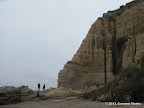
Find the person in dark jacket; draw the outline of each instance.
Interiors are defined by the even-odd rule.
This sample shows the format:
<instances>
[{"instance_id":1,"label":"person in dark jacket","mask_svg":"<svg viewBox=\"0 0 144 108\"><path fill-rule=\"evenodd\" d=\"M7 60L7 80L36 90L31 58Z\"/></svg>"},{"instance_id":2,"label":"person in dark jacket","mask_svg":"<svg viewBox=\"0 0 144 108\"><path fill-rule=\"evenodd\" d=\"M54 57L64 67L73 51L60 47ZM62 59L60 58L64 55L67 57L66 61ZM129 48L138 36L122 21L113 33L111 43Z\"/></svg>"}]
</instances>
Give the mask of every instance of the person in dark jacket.
<instances>
[{"instance_id":1,"label":"person in dark jacket","mask_svg":"<svg viewBox=\"0 0 144 108\"><path fill-rule=\"evenodd\" d=\"M43 86L43 90L45 90L45 83Z\"/></svg>"},{"instance_id":2,"label":"person in dark jacket","mask_svg":"<svg viewBox=\"0 0 144 108\"><path fill-rule=\"evenodd\" d=\"M40 82L38 85L38 91L40 91Z\"/></svg>"}]
</instances>

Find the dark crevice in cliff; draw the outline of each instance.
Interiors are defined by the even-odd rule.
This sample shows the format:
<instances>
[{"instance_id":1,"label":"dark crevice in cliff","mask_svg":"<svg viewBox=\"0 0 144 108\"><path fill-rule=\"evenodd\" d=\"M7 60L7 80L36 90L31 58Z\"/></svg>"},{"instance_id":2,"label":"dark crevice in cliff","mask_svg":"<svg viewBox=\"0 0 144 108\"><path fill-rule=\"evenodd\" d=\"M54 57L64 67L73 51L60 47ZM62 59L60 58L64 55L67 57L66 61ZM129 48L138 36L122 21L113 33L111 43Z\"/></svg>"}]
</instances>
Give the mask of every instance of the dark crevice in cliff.
<instances>
[{"instance_id":1,"label":"dark crevice in cliff","mask_svg":"<svg viewBox=\"0 0 144 108\"><path fill-rule=\"evenodd\" d=\"M116 75L117 73L117 55L116 51L117 53L116 42L116 23L115 18L113 21L114 25L114 29L113 27L114 31L114 34L112 38L112 52L113 66L113 70L112 68L113 72L113 75Z\"/></svg>"},{"instance_id":2,"label":"dark crevice in cliff","mask_svg":"<svg viewBox=\"0 0 144 108\"><path fill-rule=\"evenodd\" d=\"M106 78L107 71L107 67L106 62L107 64L106 57L106 46L105 39L104 37L103 43L104 55L104 76L105 80L104 80L106 85L107 81L107 76Z\"/></svg>"},{"instance_id":3,"label":"dark crevice in cliff","mask_svg":"<svg viewBox=\"0 0 144 108\"><path fill-rule=\"evenodd\" d=\"M107 63L106 50L106 33L104 27L104 21L102 19L102 24L103 28L101 30L101 34L103 37L103 43L104 57L104 82L106 85L107 81Z\"/></svg>"},{"instance_id":4,"label":"dark crevice in cliff","mask_svg":"<svg viewBox=\"0 0 144 108\"><path fill-rule=\"evenodd\" d=\"M94 54L95 42L95 38L96 37L92 36L92 64L94 61Z\"/></svg>"},{"instance_id":5,"label":"dark crevice in cliff","mask_svg":"<svg viewBox=\"0 0 144 108\"><path fill-rule=\"evenodd\" d=\"M134 50L133 54L134 52L133 57L133 61L131 62L135 63L135 59L136 51L137 50L136 47L136 40L137 36L136 38L135 28L134 21L133 24L133 30L134 42Z\"/></svg>"},{"instance_id":6,"label":"dark crevice in cliff","mask_svg":"<svg viewBox=\"0 0 144 108\"><path fill-rule=\"evenodd\" d=\"M113 66L112 71L114 76L115 75L117 74L117 53L116 40L116 31L117 33L116 28L116 17L119 16L117 13L113 12L109 12L103 15L103 17L107 19L109 22L109 27L110 27L111 27L110 24L110 22L113 22L114 26L113 24L113 34L111 30L110 32L110 28L109 29L109 32L113 35L112 38L112 45L111 43L112 47L111 45L112 49L112 57L113 63L112 61Z\"/></svg>"}]
</instances>

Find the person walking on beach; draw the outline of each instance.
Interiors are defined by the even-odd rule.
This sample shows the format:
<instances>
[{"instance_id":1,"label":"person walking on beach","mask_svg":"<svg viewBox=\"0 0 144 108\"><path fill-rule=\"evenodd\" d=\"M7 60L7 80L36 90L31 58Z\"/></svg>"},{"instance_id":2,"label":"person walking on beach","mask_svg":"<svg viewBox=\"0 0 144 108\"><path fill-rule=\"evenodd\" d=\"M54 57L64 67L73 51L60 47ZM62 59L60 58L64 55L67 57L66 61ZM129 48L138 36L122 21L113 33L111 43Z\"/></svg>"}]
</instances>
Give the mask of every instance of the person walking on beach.
<instances>
[{"instance_id":1,"label":"person walking on beach","mask_svg":"<svg viewBox=\"0 0 144 108\"><path fill-rule=\"evenodd\" d=\"M45 90L45 83L43 86L43 90Z\"/></svg>"},{"instance_id":2,"label":"person walking on beach","mask_svg":"<svg viewBox=\"0 0 144 108\"><path fill-rule=\"evenodd\" d=\"M41 92L37 91L37 97L39 97L40 93Z\"/></svg>"},{"instance_id":3,"label":"person walking on beach","mask_svg":"<svg viewBox=\"0 0 144 108\"><path fill-rule=\"evenodd\" d=\"M40 82L38 85L38 91L40 91Z\"/></svg>"}]
</instances>

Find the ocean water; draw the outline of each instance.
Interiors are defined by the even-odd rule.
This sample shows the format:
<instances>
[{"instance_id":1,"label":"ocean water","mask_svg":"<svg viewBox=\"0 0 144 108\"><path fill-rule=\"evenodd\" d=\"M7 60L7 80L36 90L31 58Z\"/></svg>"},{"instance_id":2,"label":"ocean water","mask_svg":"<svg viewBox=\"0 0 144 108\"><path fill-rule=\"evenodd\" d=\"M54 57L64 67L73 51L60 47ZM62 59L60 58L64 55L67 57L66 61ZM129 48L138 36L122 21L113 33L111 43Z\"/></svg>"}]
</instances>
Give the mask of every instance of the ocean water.
<instances>
[{"instance_id":1,"label":"ocean water","mask_svg":"<svg viewBox=\"0 0 144 108\"><path fill-rule=\"evenodd\" d=\"M47 79L36 79L30 78L32 79L26 78L22 77L24 78L18 78L18 76L14 76L16 77L6 78L1 78L0 81L0 87L5 86L13 86L18 87L24 85L25 85L34 90L37 90L37 84L40 83L41 85L41 90L43 86L44 83L46 85L46 89L50 88L51 87L55 87L53 88L57 87L57 78L47 77Z\"/></svg>"}]
</instances>

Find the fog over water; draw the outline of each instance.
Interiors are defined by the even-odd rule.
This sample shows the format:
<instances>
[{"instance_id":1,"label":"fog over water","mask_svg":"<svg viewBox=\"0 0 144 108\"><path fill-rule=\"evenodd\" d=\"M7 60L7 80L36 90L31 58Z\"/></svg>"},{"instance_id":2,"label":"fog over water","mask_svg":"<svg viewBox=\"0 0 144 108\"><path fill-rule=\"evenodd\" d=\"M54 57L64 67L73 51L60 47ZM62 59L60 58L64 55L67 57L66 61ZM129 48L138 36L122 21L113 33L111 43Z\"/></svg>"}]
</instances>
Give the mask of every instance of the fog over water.
<instances>
[{"instance_id":1,"label":"fog over water","mask_svg":"<svg viewBox=\"0 0 144 108\"><path fill-rule=\"evenodd\" d=\"M57 86L58 73L63 67L66 62L72 59L73 55L75 54L79 47L82 41L86 36L91 25L95 22L98 17L102 17L103 13L105 13L110 10L118 9L122 5L124 5L133 0L0 0L0 86L16 86L27 85L33 89L37 89L37 83L46 84L46 88L53 87Z\"/></svg>"}]
</instances>

